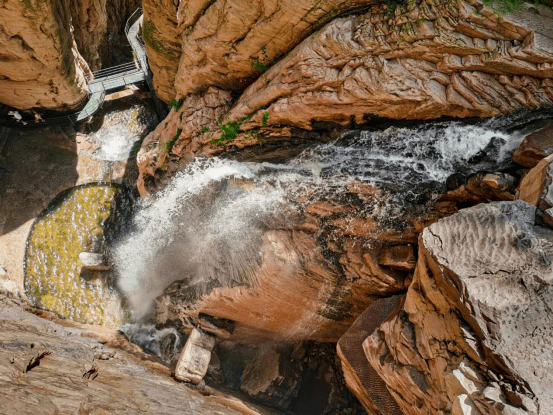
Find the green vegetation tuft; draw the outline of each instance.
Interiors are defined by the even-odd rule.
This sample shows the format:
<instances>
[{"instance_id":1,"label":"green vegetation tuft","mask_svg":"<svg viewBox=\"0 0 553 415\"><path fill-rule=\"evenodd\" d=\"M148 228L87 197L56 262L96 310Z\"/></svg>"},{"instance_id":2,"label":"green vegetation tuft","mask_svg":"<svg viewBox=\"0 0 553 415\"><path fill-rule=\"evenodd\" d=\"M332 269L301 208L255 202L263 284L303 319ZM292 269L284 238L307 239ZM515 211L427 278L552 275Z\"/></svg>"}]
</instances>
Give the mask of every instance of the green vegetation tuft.
<instances>
[{"instance_id":1,"label":"green vegetation tuft","mask_svg":"<svg viewBox=\"0 0 553 415\"><path fill-rule=\"evenodd\" d=\"M172 99L170 103L170 106L176 110L174 111L178 111L181 108L183 104L183 100L182 99L178 100ZM182 117L182 114L181 115Z\"/></svg>"},{"instance_id":2,"label":"green vegetation tuft","mask_svg":"<svg viewBox=\"0 0 553 415\"><path fill-rule=\"evenodd\" d=\"M175 135L170 141L166 143L166 148L167 152L170 152L178 139L180 136L182 132L182 128L178 128L176 133Z\"/></svg>"},{"instance_id":3,"label":"green vegetation tuft","mask_svg":"<svg viewBox=\"0 0 553 415\"><path fill-rule=\"evenodd\" d=\"M240 132L240 125L244 120L243 118L235 122L232 121L228 118L226 118L225 123L221 122L218 118L217 122L222 132L221 138L211 141L215 144L223 144L232 141L237 137Z\"/></svg>"},{"instance_id":4,"label":"green vegetation tuft","mask_svg":"<svg viewBox=\"0 0 553 415\"><path fill-rule=\"evenodd\" d=\"M261 58L257 57L252 57L251 65L254 70L257 71L264 72L268 70L274 63L274 60L270 60L267 53L267 47L266 45L261 48L262 57Z\"/></svg>"},{"instance_id":5,"label":"green vegetation tuft","mask_svg":"<svg viewBox=\"0 0 553 415\"><path fill-rule=\"evenodd\" d=\"M268 112L264 112L262 116L262 125L263 127L267 127L269 117L269 113Z\"/></svg>"}]
</instances>

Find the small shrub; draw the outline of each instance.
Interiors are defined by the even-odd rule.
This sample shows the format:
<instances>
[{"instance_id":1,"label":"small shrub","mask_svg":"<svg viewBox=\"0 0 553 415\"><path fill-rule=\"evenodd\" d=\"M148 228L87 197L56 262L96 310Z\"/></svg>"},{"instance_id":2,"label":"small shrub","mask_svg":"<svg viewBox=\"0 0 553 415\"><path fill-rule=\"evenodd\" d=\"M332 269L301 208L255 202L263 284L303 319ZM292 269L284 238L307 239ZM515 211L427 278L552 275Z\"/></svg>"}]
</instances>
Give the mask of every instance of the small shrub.
<instances>
[{"instance_id":1,"label":"small shrub","mask_svg":"<svg viewBox=\"0 0 553 415\"><path fill-rule=\"evenodd\" d=\"M182 128L178 128L176 133L174 137L170 141L166 143L166 148L167 152L170 152L178 139L182 132Z\"/></svg>"},{"instance_id":2,"label":"small shrub","mask_svg":"<svg viewBox=\"0 0 553 415\"><path fill-rule=\"evenodd\" d=\"M252 67L255 71L259 71L263 72L267 71L274 62L269 59L267 52L267 47L266 45L261 48L262 57L261 58L257 57L252 57L252 61L251 63Z\"/></svg>"},{"instance_id":3,"label":"small shrub","mask_svg":"<svg viewBox=\"0 0 553 415\"><path fill-rule=\"evenodd\" d=\"M268 112L264 112L262 116L262 125L263 127L267 127L268 120L269 118L269 114Z\"/></svg>"}]
</instances>

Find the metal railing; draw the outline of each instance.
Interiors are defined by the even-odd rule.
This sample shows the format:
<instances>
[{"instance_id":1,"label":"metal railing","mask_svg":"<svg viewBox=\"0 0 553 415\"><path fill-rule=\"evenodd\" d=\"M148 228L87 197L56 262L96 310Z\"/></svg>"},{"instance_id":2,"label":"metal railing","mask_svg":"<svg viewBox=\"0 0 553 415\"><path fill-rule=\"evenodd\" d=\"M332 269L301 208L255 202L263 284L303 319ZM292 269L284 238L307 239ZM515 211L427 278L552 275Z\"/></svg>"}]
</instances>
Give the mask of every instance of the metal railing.
<instances>
[{"instance_id":1,"label":"metal railing","mask_svg":"<svg viewBox=\"0 0 553 415\"><path fill-rule=\"evenodd\" d=\"M129 18L126 23L125 28L125 32L128 36L128 33L130 29L134 24L138 20L139 20L143 13L142 12L142 8L139 8L135 10L135 11Z\"/></svg>"},{"instance_id":2,"label":"metal railing","mask_svg":"<svg viewBox=\"0 0 553 415\"><path fill-rule=\"evenodd\" d=\"M132 61L116 66L103 69L90 73L86 73L85 77L88 82L91 82L96 80L100 80L100 78L105 78L122 73L135 70L141 70L142 67L139 61Z\"/></svg>"},{"instance_id":3,"label":"metal railing","mask_svg":"<svg viewBox=\"0 0 553 415\"><path fill-rule=\"evenodd\" d=\"M142 9L138 8L129 18L125 25L125 33L134 52L135 59L131 62L126 63L112 67L103 69L90 73L84 75L88 85L93 89L88 95L88 101L81 110L65 116L47 117L42 118L44 114L40 115L37 119L34 115L23 113L20 120L10 119L4 124L11 126L24 127L31 127L47 125L71 124L75 124L84 120L97 112L101 107L105 99L106 91L118 88L124 85L134 84L138 81L129 77L142 73L144 77L150 87L152 88L146 55L144 46L140 38L140 30L136 34L136 39L129 38L129 33L134 24L142 17ZM96 104L89 107L90 102L93 98Z\"/></svg>"}]
</instances>

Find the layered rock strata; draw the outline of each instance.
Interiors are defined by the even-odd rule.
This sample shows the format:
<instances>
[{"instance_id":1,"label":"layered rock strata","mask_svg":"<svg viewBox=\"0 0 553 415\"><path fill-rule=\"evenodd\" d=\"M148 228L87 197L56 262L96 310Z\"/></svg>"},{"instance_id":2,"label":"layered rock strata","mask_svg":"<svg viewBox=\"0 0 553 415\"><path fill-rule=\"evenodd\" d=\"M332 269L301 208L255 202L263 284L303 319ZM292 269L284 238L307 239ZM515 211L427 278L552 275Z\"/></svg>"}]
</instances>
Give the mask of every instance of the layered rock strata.
<instances>
[{"instance_id":1,"label":"layered rock strata","mask_svg":"<svg viewBox=\"0 0 553 415\"><path fill-rule=\"evenodd\" d=\"M258 413L237 400L218 397L204 397L171 379L169 375L169 369L158 364L150 363L148 368L132 355L121 350L116 350L106 346L82 329L64 327L56 323L44 320L24 310L15 301L0 297L0 386L0 406L5 414L42 414L65 413L77 414L116 413L126 414L135 413L178 414L225 414Z\"/></svg>"},{"instance_id":2,"label":"layered rock strata","mask_svg":"<svg viewBox=\"0 0 553 415\"><path fill-rule=\"evenodd\" d=\"M536 208L523 201L484 204L463 210L428 227L420 236L419 257L413 282L409 288L403 307L390 317L363 342L366 358L384 381L404 413L424 415L438 413L467 414L548 414L552 406L553 396L547 386L552 382L553 352L550 346L553 341L549 312L553 302L551 294L551 259L553 255L553 231L535 225Z\"/></svg>"},{"instance_id":3,"label":"layered rock strata","mask_svg":"<svg viewBox=\"0 0 553 415\"><path fill-rule=\"evenodd\" d=\"M2 24L0 30L0 103L21 109L40 108L62 109L76 106L86 98L88 90L83 73L90 69L79 53L72 33L69 3L61 0L46 2L38 0L7 0L0 4L0 13L2 17Z\"/></svg>"},{"instance_id":4,"label":"layered rock strata","mask_svg":"<svg viewBox=\"0 0 553 415\"><path fill-rule=\"evenodd\" d=\"M309 38L263 75L244 92L229 115L232 120L251 115L260 107L267 107L269 125L290 125L310 129L312 121L329 121L345 124L352 122L362 123L366 114L403 119L425 119L443 116L491 116L524 108L536 108L553 102L553 49L549 43L537 41L538 35L553 23L553 12L543 7L543 15L537 16L528 11L520 12L520 16L500 18L478 1L452 1L440 2L431 0L412 3L407 6L398 6L393 12L381 6L373 6L368 14L336 19ZM260 127L263 123L259 113L244 128ZM525 25L516 23L531 15L536 23L525 19Z\"/></svg>"}]
</instances>

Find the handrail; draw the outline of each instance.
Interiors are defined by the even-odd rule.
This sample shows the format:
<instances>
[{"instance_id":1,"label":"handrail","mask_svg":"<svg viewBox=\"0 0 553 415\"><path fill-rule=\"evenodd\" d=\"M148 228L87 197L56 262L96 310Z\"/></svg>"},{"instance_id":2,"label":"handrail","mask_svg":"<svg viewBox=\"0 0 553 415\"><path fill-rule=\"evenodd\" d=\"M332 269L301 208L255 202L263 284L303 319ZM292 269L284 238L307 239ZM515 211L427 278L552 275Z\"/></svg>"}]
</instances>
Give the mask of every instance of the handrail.
<instances>
[{"instance_id":1,"label":"handrail","mask_svg":"<svg viewBox=\"0 0 553 415\"><path fill-rule=\"evenodd\" d=\"M87 83L93 90L89 94L88 102L82 110L65 116L41 118L36 120L33 115L24 113L20 120L13 120L9 119L8 124L20 127L29 127L45 125L58 124L70 122L72 125L89 117L98 111L104 102L106 91L117 88L122 86L119 81L123 80L123 84L126 85L138 82L137 78L128 81L124 78L142 74L150 86L151 81L149 71L144 45L139 40L139 31L131 37L128 36L131 29L142 16L142 9L138 8L129 18L125 25L125 32L136 57L132 62L125 63L112 67L103 69L90 73L84 74ZM87 109L91 99L95 99L95 104Z\"/></svg>"},{"instance_id":2,"label":"handrail","mask_svg":"<svg viewBox=\"0 0 553 415\"><path fill-rule=\"evenodd\" d=\"M126 23L125 28L125 32L127 35L129 31L132 26L142 15L142 8L137 8L129 18ZM132 24L131 22L132 20Z\"/></svg>"}]
</instances>

